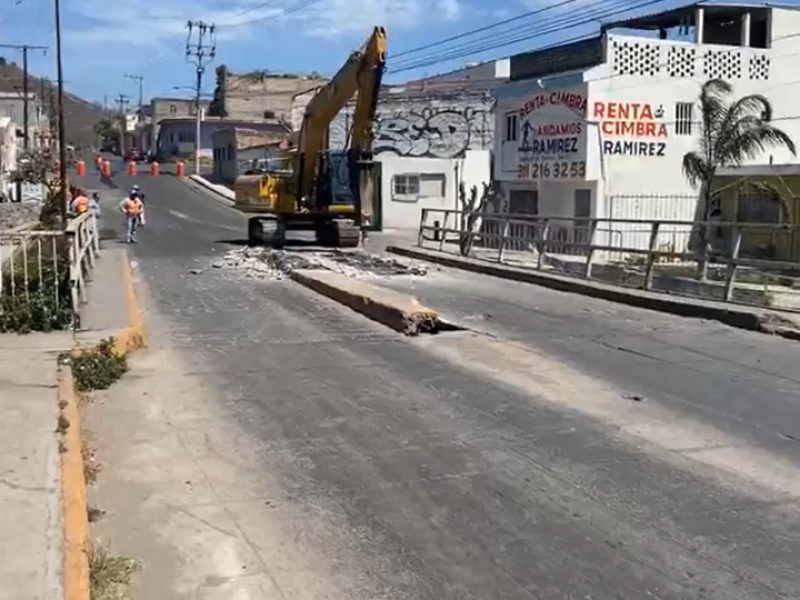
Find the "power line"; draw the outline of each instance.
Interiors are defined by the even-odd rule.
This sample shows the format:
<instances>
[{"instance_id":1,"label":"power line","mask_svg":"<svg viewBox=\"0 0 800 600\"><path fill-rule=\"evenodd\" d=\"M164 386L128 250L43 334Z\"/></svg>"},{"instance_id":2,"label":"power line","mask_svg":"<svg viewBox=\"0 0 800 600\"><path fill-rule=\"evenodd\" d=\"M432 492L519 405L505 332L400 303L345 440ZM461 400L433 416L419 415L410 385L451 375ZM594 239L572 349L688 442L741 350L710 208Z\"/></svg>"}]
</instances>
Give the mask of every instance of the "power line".
<instances>
[{"instance_id":1,"label":"power line","mask_svg":"<svg viewBox=\"0 0 800 600\"><path fill-rule=\"evenodd\" d=\"M517 25L502 32L482 36L441 51L406 60L390 68L390 73L397 73L463 58L474 54L504 47L535 38L593 23L605 19L665 2L666 0L649 0L645 2L621 1L609 7L607 3L602 1L595 1L575 13L542 23L529 23ZM471 30L450 38L405 51L399 55L413 54L422 50L445 44L452 39L461 39L486 31L491 28L511 23L531 14L526 13L517 17L480 28ZM562 6L574 0L567 0L556 6ZM593 36L585 35L575 39L585 39ZM563 45L562 41L552 46Z\"/></svg>"},{"instance_id":2,"label":"power line","mask_svg":"<svg viewBox=\"0 0 800 600\"><path fill-rule=\"evenodd\" d=\"M263 16L258 18L240 22L237 18L261 9L273 3L273 0L267 0L261 4L247 9L232 17L231 22L219 25L219 28L223 28L227 29L245 26L249 26L253 24L297 13L307 9L321 2L323 0L301 0L296 5L283 9L275 14Z\"/></svg>"},{"instance_id":3,"label":"power line","mask_svg":"<svg viewBox=\"0 0 800 600\"><path fill-rule=\"evenodd\" d=\"M206 66L216 57L216 30L215 25L199 21L188 21L187 26L188 32L186 44L186 61L195 66L196 79L195 84L195 101L196 117L195 140L195 174L200 174L201 126L201 99L202 81Z\"/></svg>"},{"instance_id":4,"label":"power line","mask_svg":"<svg viewBox=\"0 0 800 600\"><path fill-rule=\"evenodd\" d=\"M298 13L322 1L323 0L301 0L296 5L283 9L275 14L261 17L241 22L235 20L215 26L215 30L223 29L232 29L247 26L266 21L272 22L286 16ZM174 49L173 45L162 46L157 51L149 56L148 59L139 64L140 71L147 65L156 64L160 59L168 57L168 53ZM234 15L231 19L237 19L240 17L258 10L272 3L273 0L269 0L255 7L248 8Z\"/></svg>"},{"instance_id":5,"label":"power line","mask_svg":"<svg viewBox=\"0 0 800 600\"><path fill-rule=\"evenodd\" d=\"M468 37L477 33L483 32L527 18L541 13L550 10L563 7L580 0L562 0L564 1L534 10L478 28L466 31L459 34L404 51L391 56L392 60L409 54L413 54L454 41Z\"/></svg>"}]
</instances>

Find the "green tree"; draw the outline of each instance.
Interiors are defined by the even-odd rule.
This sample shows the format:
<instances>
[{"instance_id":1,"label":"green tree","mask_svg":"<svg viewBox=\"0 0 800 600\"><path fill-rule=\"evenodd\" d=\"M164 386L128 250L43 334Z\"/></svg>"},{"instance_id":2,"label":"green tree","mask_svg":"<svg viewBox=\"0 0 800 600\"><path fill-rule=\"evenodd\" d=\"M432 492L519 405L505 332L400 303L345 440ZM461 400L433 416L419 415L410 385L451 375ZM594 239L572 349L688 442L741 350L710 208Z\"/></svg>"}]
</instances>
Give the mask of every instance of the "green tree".
<instances>
[{"instance_id":1,"label":"green tree","mask_svg":"<svg viewBox=\"0 0 800 600\"><path fill-rule=\"evenodd\" d=\"M683 158L683 174L692 185L700 188L700 213L704 222L709 222L714 186L714 180L720 168L741 166L746 161L755 159L771 148L785 148L796 156L795 142L785 132L772 124L773 110L771 103L765 96L758 94L747 95L735 100L731 100L733 89L729 83L720 79L714 79L706 82L702 87L699 98L700 114L700 136L698 149L686 153ZM699 248L702 252L707 247L708 226L701 226L699 230ZM707 265L704 259L700 266L702 279L706 276ZM778 200L781 194L769 194Z\"/></svg>"},{"instance_id":2,"label":"green tree","mask_svg":"<svg viewBox=\"0 0 800 600\"><path fill-rule=\"evenodd\" d=\"M120 129L118 120L117 120L110 116L105 116L95 123L93 130L100 142L100 147L112 146L116 146L120 139Z\"/></svg>"}]
</instances>

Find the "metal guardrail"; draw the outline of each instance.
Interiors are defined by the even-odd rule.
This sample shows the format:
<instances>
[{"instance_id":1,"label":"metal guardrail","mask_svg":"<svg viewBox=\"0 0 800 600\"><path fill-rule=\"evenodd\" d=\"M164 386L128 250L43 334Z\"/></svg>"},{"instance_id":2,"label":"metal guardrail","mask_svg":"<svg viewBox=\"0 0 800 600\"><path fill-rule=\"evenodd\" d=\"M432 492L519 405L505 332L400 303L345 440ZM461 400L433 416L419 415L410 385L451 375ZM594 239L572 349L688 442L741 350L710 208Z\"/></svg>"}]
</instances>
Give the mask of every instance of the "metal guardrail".
<instances>
[{"instance_id":1,"label":"metal guardrail","mask_svg":"<svg viewBox=\"0 0 800 600\"><path fill-rule=\"evenodd\" d=\"M762 305L790 310L800 310L800 262L764 258L759 256L781 247L785 253L800 252L800 227L760 223L580 218L561 216L531 216L515 214L475 213L445 209L422 209L417 245L482 260L602 281L639 289L691 295L728 302ZM774 305L776 294L781 294L783 305ZM703 237L708 242L701 249Z\"/></svg>"},{"instance_id":2,"label":"metal guardrail","mask_svg":"<svg viewBox=\"0 0 800 600\"><path fill-rule=\"evenodd\" d=\"M31 302L33 294L38 293L49 297L56 306L60 306L64 293L69 293L73 314L76 318L81 305L87 301L86 289L99 251L99 231L96 217L87 213L70 221L64 230L40 230L33 224L8 230L0 230L0 298L25 298L25 302Z\"/></svg>"}]
</instances>

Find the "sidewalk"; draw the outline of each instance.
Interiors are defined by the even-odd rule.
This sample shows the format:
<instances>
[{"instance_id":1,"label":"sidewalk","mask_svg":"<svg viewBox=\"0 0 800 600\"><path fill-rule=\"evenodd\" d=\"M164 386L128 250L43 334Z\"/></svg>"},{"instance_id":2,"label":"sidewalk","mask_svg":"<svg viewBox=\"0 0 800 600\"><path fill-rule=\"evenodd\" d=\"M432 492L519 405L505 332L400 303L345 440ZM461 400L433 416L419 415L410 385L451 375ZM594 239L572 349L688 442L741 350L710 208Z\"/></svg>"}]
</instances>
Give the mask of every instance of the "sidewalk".
<instances>
[{"instance_id":1,"label":"sidewalk","mask_svg":"<svg viewBox=\"0 0 800 600\"><path fill-rule=\"evenodd\" d=\"M33 333L26 335L0 334L0 416L3 426L0 442L0 538L3 544L3 559L0 563L0 600L63 600L63 528L59 437L56 432L59 414L57 380L57 357L59 353L73 348L77 342L87 344L115 335L129 324L123 268L128 256L123 245L107 240L104 244L88 289L91 311L83 310L83 329L77 333L67 332Z\"/></svg>"},{"instance_id":2,"label":"sidewalk","mask_svg":"<svg viewBox=\"0 0 800 600\"><path fill-rule=\"evenodd\" d=\"M58 436L56 432L59 409L57 403L57 354L73 345L72 335L67 332L44 334L0 335L0 416L3 426L0 442L0 536L4 546L3 559L0 563L0 600L61 600L61 504Z\"/></svg>"},{"instance_id":3,"label":"sidewalk","mask_svg":"<svg viewBox=\"0 0 800 600\"><path fill-rule=\"evenodd\" d=\"M387 246L386 252L418 260L427 261L449 267L505 279L532 284L565 292L574 293L636 307L692 318L715 320L730 326L742 329L777 335L791 340L800 340L800 321L795 313L781 312L758 307L621 287L612 284L477 259L420 247L410 243Z\"/></svg>"}]
</instances>

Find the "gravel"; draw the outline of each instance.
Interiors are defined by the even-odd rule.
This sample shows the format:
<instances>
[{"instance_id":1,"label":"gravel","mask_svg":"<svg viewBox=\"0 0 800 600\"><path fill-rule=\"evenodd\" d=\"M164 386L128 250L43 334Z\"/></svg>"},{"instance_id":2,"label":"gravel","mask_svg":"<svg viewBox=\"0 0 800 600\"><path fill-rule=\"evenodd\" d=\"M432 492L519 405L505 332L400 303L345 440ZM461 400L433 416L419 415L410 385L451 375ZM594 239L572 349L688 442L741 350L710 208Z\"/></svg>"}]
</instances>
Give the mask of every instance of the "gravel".
<instances>
[{"instance_id":1,"label":"gravel","mask_svg":"<svg viewBox=\"0 0 800 600\"><path fill-rule=\"evenodd\" d=\"M220 259L212 263L212 268L243 272L247 278L278 280L285 279L292 270L320 270L336 272L349 277L364 279L379 279L393 277L425 277L428 273L428 267L423 263L371 253L360 249L323 251L290 251L248 247L229 251Z\"/></svg>"}]
</instances>

